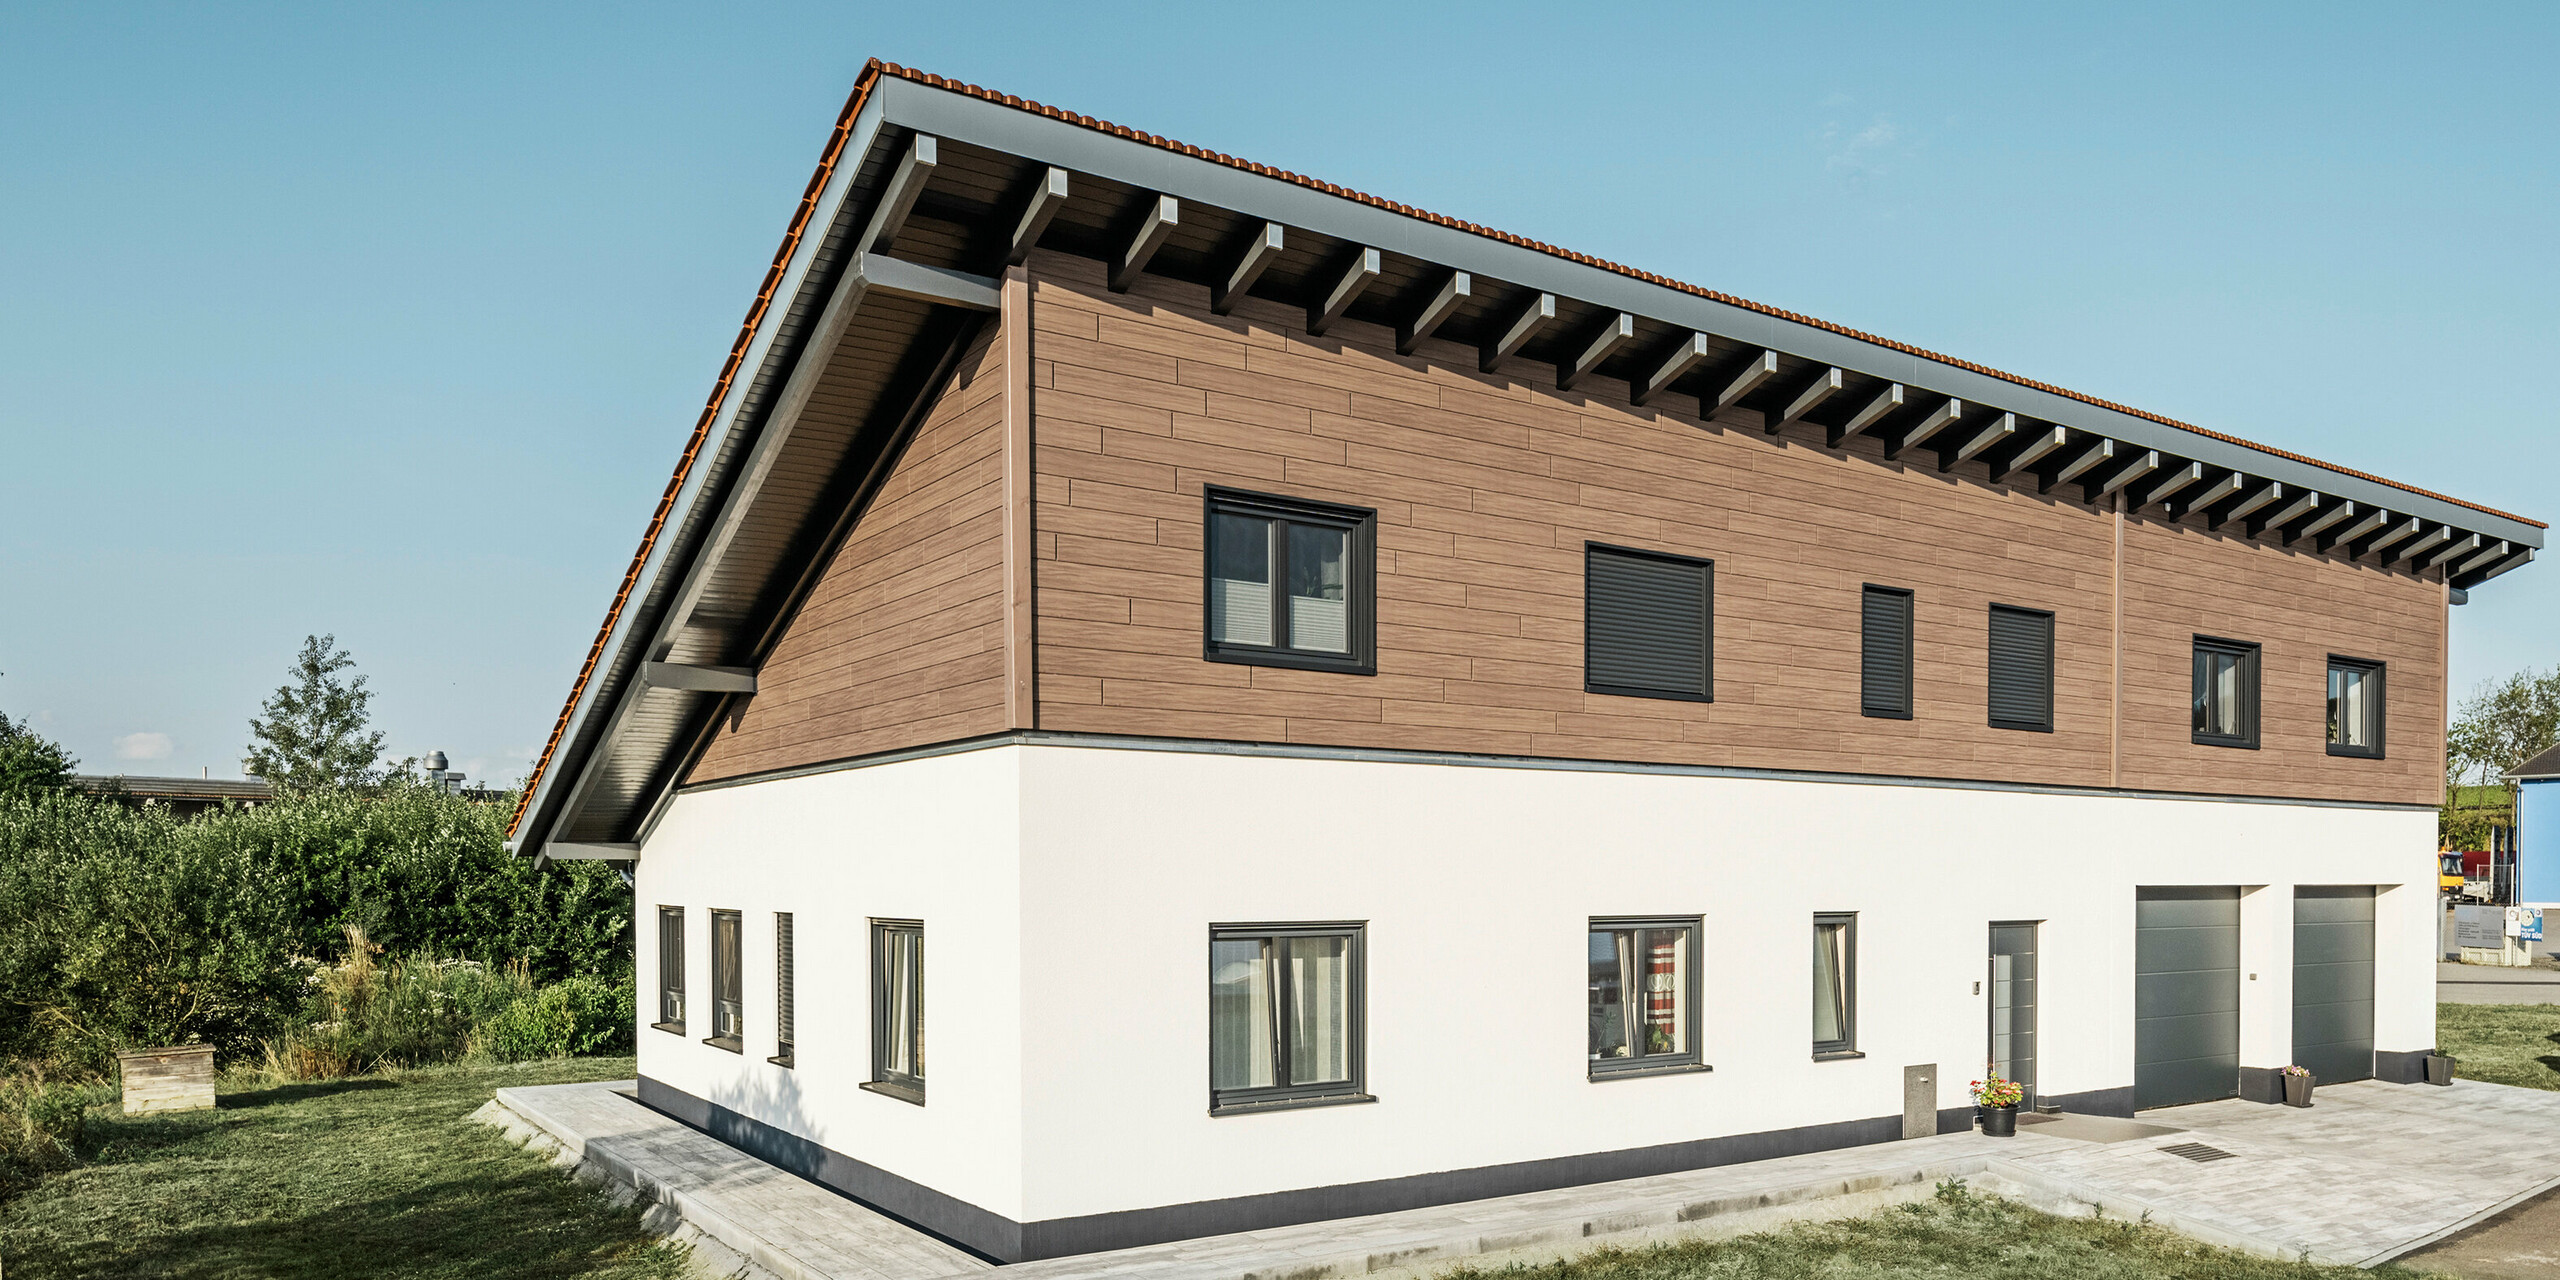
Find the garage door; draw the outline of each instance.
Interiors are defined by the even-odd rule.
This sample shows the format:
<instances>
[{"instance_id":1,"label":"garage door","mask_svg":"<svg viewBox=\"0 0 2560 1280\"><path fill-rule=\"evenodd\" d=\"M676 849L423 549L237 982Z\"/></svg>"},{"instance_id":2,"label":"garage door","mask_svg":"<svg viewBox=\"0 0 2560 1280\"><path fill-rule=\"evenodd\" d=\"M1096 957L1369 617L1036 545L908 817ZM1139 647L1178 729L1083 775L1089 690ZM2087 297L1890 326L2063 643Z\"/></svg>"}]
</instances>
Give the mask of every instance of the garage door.
<instances>
[{"instance_id":1,"label":"garage door","mask_svg":"<svg viewBox=\"0 0 2560 1280\"><path fill-rule=\"evenodd\" d=\"M2373 1054L2374 933L2374 890L2369 886L2302 886L2295 890L2292 1061L2309 1069L2321 1084L2369 1078Z\"/></svg>"},{"instance_id":2,"label":"garage door","mask_svg":"<svg viewBox=\"0 0 2560 1280\"><path fill-rule=\"evenodd\" d=\"M2239 892L2233 887L2165 887L2138 889L2136 965L2135 1096L2136 1108L2159 1107L2236 1096L2239 1059Z\"/></svg>"}]
</instances>

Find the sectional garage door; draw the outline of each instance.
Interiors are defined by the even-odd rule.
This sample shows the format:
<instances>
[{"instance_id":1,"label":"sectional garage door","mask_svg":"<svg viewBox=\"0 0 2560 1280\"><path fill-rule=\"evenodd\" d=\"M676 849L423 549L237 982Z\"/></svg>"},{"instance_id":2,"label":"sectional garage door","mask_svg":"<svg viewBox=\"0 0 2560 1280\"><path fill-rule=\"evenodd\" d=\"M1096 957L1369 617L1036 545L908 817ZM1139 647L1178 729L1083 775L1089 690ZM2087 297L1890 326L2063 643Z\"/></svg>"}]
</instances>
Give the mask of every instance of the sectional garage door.
<instances>
[{"instance_id":1,"label":"sectional garage door","mask_svg":"<svg viewBox=\"0 0 2560 1280\"><path fill-rule=\"evenodd\" d=\"M2138 889L2136 958L2135 1101L2137 1108L2152 1108L2236 1096L2239 1064L2239 895L2237 887L2166 887Z\"/></svg>"},{"instance_id":2,"label":"sectional garage door","mask_svg":"<svg viewBox=\"0 0 2560 1280\"><path fill-rule=\"evenodd\" d=\"M2293 1062L2309 1069L2321 1084L2369 1078L2372 1066L2374 1014L2374 890L2369 886L2306 886L2297 888L2294 909Z\"/></svg>"}]
</instances>

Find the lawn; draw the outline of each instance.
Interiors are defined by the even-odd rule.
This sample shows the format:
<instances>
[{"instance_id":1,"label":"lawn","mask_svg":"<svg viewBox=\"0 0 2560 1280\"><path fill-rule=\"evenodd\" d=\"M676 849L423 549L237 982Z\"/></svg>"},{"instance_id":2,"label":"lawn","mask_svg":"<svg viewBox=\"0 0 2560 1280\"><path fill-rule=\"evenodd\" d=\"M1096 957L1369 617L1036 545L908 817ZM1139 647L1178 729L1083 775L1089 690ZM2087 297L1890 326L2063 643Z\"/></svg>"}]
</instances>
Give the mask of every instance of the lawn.
<instances>
[{"instance_id":1,"label":"lawn","mask_svg":"<svg viewBox=\"0 0 2560 1280\"><path fill-rule=\"evenodd\" d=\"M1634 1249L1602 1249L1550 1264L1492 1269L1460 1267L1438 1280L1835 1280L1917 1280L1922 1277L1974 1280L2354 1280L2427 1275L2391 1265L2373 1270L2268 1260L2207 1246L2155 1227L2114 1219L2068 1219L2046 1215L2005 1200L1943 1185L1935 1198L1851 1220L1796 1224L1781 1230L1727 1239L1679 1242Z\"/></svg>"},{"instance_id":2,"label":"lawn","mask_svg":"<svg viewBox=\"0 0 2560 1280\"><path fill-rule=\"evenodd\" d=\"M641 1278L682 1276L684 1253L645 1234L635 1212L615 1210L548 1164L467 1117L499 1087L628 1078L635 1068L630 1058L428 1068L359 1079L226 1092L215 1110L128 1119L109 1106L93 1111L83 1163L0 1209L0 1273L13 1280L65 1277L250 1277L298 1280L345 1277Z\"/></svg>"},{"instance_id":3,"label":"lawn","mask_svg":"<svg viewBox=\"0 0 2560 1280\"><path fill-rule=\"evenodd\" d=\"M2560 1090L2560 1005L2475 1005L2447 1003L2438 1005L2438 1050L2458 1059L2456 1075L2465 1079L2548 1090Z\"/></svg>"}]
</instances>

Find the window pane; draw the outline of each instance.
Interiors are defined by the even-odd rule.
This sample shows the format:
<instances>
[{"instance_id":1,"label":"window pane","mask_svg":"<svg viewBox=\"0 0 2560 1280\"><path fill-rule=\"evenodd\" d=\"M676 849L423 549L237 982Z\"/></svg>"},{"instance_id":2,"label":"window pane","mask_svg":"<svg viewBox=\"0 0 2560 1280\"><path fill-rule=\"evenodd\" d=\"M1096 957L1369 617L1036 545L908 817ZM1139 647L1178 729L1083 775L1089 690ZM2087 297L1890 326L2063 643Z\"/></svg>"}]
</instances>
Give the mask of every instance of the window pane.
<instances>
[{"instance_id":1,"label":"window pane","mask_svg":"<svg viewBox=\"0 0 2560 1280\"><path fill-rule=\"evenodd\" d=\"M1846 1041L1845 943L1846 925L1839 922L1823 922L1815 926L1814 987L1814 1039L1817 1045L1838 1044Z\"/></svg>"},{"instance_id":2,"label":"window pane","mask_svg":"<svg viewBox=\"0 0 2560 1280\"><path fill-rule=\"evenodd\" d=\"M1348 611L1347 574L1349 531L1343 529L1289 524L1289 644L1294 648L1339 653L1348 651Z\"/></svg>"},{"instance_id":3,"label":"window pane","mask_svg":"<svg viewBox=\"0 0 2560 1280\"><path fill-rule=\"evenodd\" d=\"M1211 951L1211 1063L1213 1087L1221 1090L1274 1085L1275 1027L1274 973L1267 939L1213 941Z\"/></svg>"},{"instance_id":4,"label":"window pane","mask_svg":"<svg viewBox=\"0 0 2560 1280\"><path fill-rule=\"evenodd\" d=\"M1290 938L1289 1083L1299 1085L1348 1081L1350 1076L1349 941L1346 937Z\"/></svg>"},{"instance_id":5,"label":"window pane","mask_svg":"<svg viewBox=\"0 0 2560 1280\"><path fill-rule=\"evenodd\" d=\"M2373 746L2368 691L2368 672L2341 668L2331 672L2333 690L2332 721L2332 740L2346 746L2365 747Z\"/></svg>"},{"instance_id":6,"label":"window pane","mask_svg":"<svg viewBox=\"0 0 2560 1280\"><path fill-rule=\"evenodd\" d=\"M1272 619L1271 560L1273 522L1258 518L1223 514L1215 515L1211 525L1213 574L1210 585L1211 637L1214 641L1269 645L1274 643Z\"/></svg>"},{"instance_id":7,"label":"window pane","mask_svg":"<svg viewBox=\"0 0 2560 1280\"><path fill-rule=\"evenodd\" d=\"M887 1037L883 1067L886 1072L920 1079L924 1075L921 982L921 933L911 929L895 929L884 933L884 975L886 1006L883 1022Z\"/></svg>"},{"instance_id":8,"label":"window pane","mask_svg":"<svg viewBox=\"0 0 2560 1280\"><path fill-rule=\"evenodd\" d=\"M734 912L714 912L712 916L714 973L714 1036L733 1038L742 1036L741 947L740 915Z\"/></svg>"},{"instance_id":9,"label":"window pane","mask_svg":"<svg viewBox=\"0 0 2560 1280\"><path fill-rule=\"evenodd\" d=\"M1643 1003L1644 1055L1673 1055L1688 1052L1690 1011L1687 1006L1689 962L1689 929L1649 929L1642 932L1645 957Z\"/></svg>"},{"instance_id":10,"label":"window pane","mask_svg":"<svg viewBox=\"0 0 2560 1280\"><path fill-rule=\"evenodd\" d=\"M1589 933L1588 961L1589 975L1589 1058L1595 1061L1621 1059L1631 1056L1624 998L1625 985L1623 977L1632 960L1633 932L1625 930L1594 930Z\"/></svg>"},{"instance_id":11,"label":"window pane","mask_svg":"<svg viewBox=\"0 0 2560 1280\"><path fill-rule=\"evenodd\" d=\"M2328 722L2328 739L2332 744L2351 745L2350 739L2343 730L2341 715L2343 687L2347 672L2337 667L2331 667L2328 672L2327 716Z\"/></svg>"}]
</instances>

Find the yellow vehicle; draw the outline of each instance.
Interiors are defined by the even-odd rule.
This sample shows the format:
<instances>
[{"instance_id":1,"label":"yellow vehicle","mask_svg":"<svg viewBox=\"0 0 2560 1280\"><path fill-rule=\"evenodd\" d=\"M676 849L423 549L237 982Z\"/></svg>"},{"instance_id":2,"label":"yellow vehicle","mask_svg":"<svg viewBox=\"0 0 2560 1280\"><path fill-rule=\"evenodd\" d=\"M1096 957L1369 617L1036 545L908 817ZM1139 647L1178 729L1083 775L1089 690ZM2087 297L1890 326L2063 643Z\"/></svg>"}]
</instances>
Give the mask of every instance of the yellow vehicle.
<instances>
[{"instance_id":1,"label":"yellow vehicle","mask_svg":"<svg viewBox=\"0 0 2560 1280\"><path fill-rule=\"evenodd\" d=\"M2440 851L2440 890L2449 896L2461 896L2465 881L2462 851Z\"/></svg>"}]
</instances>

